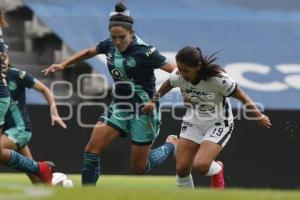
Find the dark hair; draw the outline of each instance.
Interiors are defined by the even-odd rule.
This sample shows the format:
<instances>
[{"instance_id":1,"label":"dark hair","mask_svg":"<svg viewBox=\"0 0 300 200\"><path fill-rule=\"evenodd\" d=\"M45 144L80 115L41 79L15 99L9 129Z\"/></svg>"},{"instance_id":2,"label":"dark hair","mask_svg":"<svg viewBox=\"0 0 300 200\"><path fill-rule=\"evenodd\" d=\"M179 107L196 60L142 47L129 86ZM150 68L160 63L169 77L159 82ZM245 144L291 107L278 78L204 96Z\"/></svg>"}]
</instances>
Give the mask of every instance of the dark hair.
<instances>
[{"instance_id":1,"label":"dark hair","mask_svg":"<svg viewBox=\"0 0 300 200\"><path fill-rule=\"evenodd\" d=\"M134 23L133 17L122 14L121 13L127 10L126 6L120 2L115 5L115 12L120 14L116 14L110 17L109 22L109 29L114 26L121 26L129 30L132 30L132 26Z\"/></svg>"},{"instance_id":2,"label":"dark hair","mask_svg":"<svg viewBox=\"0 0 300 200\"><path fill-rule=\"evenodd\" d=\"M214 63L217 59L216 54L220 52L216 52L208 56L203 55L202 50L198 47L192 47L188 46L179 50L179 51L176 55L176 61L181 63L191 68L200 68L199 73L199 79L202 80L207 80L214 76L221 76L221 72L225 72L219 65Z\"/></svg>"}]
</instances>

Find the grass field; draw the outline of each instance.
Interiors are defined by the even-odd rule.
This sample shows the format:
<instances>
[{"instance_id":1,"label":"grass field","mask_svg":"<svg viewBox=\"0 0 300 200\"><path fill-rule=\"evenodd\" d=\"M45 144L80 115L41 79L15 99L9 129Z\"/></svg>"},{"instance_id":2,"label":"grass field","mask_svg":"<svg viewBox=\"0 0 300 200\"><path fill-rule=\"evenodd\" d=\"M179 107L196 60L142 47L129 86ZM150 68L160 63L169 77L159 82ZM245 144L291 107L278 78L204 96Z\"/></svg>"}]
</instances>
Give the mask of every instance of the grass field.
<instances>
[{"instance_id":1,"label":"grass field","mask_svg":"<svg viewBox=\"0 0 300 200\"><path fill-rule=\"evenodd\" d=\"M102 176L100 181L97 187L80 187L80 175L70 175L71 178L75 184L74 188L70 189L55 187L32 186L25 175L17 174L0 174L0 200L15 200L28 199L32 200L36 199L75 200L92 200L96 199L109 200L130 200L164 200L168 199L173 200L191 200L195 199L206 200L275 200L293 200L300 199L300 190L270 190L248 189L228 189L221 191L211 190L208 188L198 188L194 190L182 189L177 189L175 185L175 177L159 176Z\"/></svg>"}]
</instances>

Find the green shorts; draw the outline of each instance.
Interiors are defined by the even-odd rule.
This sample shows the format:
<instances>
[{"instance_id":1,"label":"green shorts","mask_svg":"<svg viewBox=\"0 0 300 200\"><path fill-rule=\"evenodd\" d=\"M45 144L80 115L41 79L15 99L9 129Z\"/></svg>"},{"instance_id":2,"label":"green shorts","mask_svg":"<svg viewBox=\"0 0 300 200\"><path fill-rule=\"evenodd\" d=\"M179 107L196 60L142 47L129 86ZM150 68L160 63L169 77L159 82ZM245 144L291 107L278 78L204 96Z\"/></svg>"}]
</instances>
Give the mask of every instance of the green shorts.
<instances>
[{"instance_id":1,"label":"green shorts","mask_svg":"<svg viewBox=\"0 0 300 200\"><path fill-rule=\"evenodd\" d=\"M117 107L113 102L107 109L105 114L100 117L99 120L105 123L119 132L121 137L125 137L129 134L131 134L131 139L133 144L140 145L147 145L152 144L158 135L160 127L161 117L160 113L158 112L151 114L136 114L131 111L124 109L117 108Z\"/></svg>"},{"instance_id":2,"label":"green shorts","mask_svg":"<svg viewBox=\"0 0 300 200\"><path fill-rule=\"evenodd\" d=\"M4 98L0 98L0 127L1 129L4 123L4 121L5 115L9 107L10 103L10 97L6 97Z\"/></svg>"},{"instance_id":3,"label":"green shorts","mask_svg":"<svg viewBox=\"0 0 300 200\"><path fill-rule=\"evenodd\" d=\"M32 136L32 132L27 131L18 129L19 128L14 127L6 130L5 130L4 134L8 136L7 137L17 145L19 149L20 149L27 145L30 140Z\"/></svg>"}]
</instances>

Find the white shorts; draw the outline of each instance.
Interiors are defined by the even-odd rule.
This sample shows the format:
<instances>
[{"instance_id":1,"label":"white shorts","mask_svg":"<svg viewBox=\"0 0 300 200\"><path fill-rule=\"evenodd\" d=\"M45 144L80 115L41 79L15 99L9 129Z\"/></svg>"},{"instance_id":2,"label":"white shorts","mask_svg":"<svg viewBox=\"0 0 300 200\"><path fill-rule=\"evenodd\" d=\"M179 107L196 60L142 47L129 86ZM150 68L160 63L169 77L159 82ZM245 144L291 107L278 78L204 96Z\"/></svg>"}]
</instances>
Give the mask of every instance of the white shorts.
<instances>
[{"instance_id":1,"label":"white shorts","mask_svg":"<svg viewBox=\"0 0 300 200\"><path fill-rule=\"evenodd\" d=\"M231 136L232 131L234 126L233 122L229 122L226 120L224 121L208 121L204 123L199 124L199 122L195 123L192 121L183 121L181 129L180 136L182 138L188 139L196 143L200 144L204 141L210 141L220 145L220 146L224 147L227 143Z\"/></svg>"}]
</instances>

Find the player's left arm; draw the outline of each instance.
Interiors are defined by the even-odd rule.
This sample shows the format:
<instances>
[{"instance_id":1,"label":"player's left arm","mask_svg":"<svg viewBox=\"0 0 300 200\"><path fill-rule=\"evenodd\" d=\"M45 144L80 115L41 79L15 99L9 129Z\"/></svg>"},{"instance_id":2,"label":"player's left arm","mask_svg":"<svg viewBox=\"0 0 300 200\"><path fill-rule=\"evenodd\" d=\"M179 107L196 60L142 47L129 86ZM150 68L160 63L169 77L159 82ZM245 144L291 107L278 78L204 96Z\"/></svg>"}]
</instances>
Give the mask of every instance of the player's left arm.
<instances>
[{"instance_id":1,"label":"player's left arm","mask_svg":"<svg viewBox=\"0 0 300 200\"><path fill-rule=\"evenodd\" d=\"M176 68L172 63L168 62L164 64L161 68L163 70L169 73L170 73Z\"/></svg>"},{"instance_id":2,"label":"player's left arm","mask_svg":"<svg viewBox=\"0 0 300 200\"><path fill-rule=\"evenodd\" d=\"M157 103L160 99L162 97L172 89L173 89L173 86L171 84L169 79L163 83L160 87L158 91L158 92L155 93L153 97L149 102L145 103L144 107L142 108L142 112L147 113L149 113L153 111L156 106L156 101Z\"/></svg>"},{"instance_id":3,"label":"player's left arm","mask_svg":"<svg viewBox=\"0 0 300 200\"><path fill-rule=\"evenodd\" d=\"M40 81L36 79L35 78L35 82L33 86L34 89L39 92L42 93L46 100L47 100L50 107L51 123L52 127L55 123L58 123L61 127L66 128L67 128L66 124L64 122L61 118L58 112L56 104L54 97L52 93L47 86L46 86Z\"/></svg>"},{"instance_id":4,"label":"player's left arm","mask_svg":"<svg viewBox=\"0 0 300 200\"><path fill-rule=\"evenodd\" d=\"M145 60L147 60L148 65L156 69L158 69L158 68L169 73L170 73L176 68L175 65L168 61L166 57L159 52L156 48L152 46L148 46L145 51Z\"/></svg>"},{"instance_id":5,"label":"player's left arm","mask_svg":"<svg viewBox=\"0 0 300 200\"><path fill-rule=\"evenodd\" d=\"M272 125L270 120L269 117L260 112L260 111L256 106L255 104L249 96L237 86L236 87L236 88L232 95L231 96L239 100L245 105L248 110L250 110L252 115L256 118L258 123L262 126L266 128L270 128L271 126Z\"/></svg>"}]
</instances>

